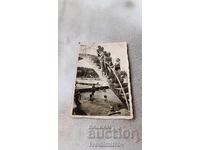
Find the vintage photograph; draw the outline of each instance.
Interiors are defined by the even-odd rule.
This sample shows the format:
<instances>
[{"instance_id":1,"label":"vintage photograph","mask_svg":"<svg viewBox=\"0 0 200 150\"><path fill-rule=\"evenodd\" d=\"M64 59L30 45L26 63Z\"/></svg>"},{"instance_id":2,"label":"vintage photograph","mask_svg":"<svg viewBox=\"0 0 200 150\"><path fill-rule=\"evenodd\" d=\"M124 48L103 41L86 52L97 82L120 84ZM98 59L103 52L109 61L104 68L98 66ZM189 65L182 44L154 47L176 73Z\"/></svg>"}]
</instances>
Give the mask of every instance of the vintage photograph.
<instances>
[{"instance_id":1,"label":"vintage photograph","mask_svg":"<svg viewBox=\"0 0 200 150\"><path fill-rule=\"evenodd\" d=\"M127 49L127 42L121 42L119 43L98 43L84 44L80 43L79 53L78 57L76 77L74 82L73 95L72 111L71 112L72 116L76 117L97 118L103 118L107 119L111 118L132 119L133 117L133 109L132 102L131 87L129 65Z\"/></svg>"}]
</instances>

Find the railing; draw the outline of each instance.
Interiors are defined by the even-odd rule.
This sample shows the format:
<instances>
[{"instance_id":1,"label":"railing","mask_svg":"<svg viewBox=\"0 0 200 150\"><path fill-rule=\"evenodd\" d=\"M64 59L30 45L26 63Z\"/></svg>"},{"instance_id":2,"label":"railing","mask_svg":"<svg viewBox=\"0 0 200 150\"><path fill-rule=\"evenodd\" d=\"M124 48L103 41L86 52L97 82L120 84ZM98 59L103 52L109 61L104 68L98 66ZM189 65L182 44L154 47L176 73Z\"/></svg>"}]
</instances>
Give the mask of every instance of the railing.
<instances>
[{"instance_id":1,"label":"railing","mask_svg":"<svg viewBox=\"0 0 200 150\"><path fill-rule=\"evenodd\" d=\"M108 65L107 66L111 69L119 84L121 89L124 96L125 102L126 100L127 109L130 110L128 101L123 87L114 69L110 67L111 66L107 63L104 63Z\"/></svg>"},{"instance_id":2,"label":"railing","mask_svg":"<svg viewBox=\"0 0 200 150\"><path fill-rule=\"evenodd\" d=\"M129 104L127 98L123 87L115 71L109 64L104 62L109 68L113 73L115 77L116 78L118 83L119 83L121 89L124 96L125 102L127 106L127 109L130 110ZM96 55L96 57L97 57L97 56ZM92 59L91 58L91 60L92 60ZM102 67L102 66L101 65L101 67Z\"/></svg>"}]
</instances>

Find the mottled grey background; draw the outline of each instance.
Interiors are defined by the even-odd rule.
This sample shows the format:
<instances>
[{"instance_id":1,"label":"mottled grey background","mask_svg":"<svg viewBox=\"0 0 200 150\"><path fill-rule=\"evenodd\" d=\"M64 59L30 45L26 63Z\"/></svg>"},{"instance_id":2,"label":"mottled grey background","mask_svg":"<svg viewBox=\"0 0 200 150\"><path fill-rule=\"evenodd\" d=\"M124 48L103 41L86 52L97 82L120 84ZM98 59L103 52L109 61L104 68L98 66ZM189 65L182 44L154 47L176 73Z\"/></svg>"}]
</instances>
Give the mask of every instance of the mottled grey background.
<instances>
[{"instance_id":1,"label":"mottled grey background","mask_svg":"<svg viewBox=\"0 0 200 150\"><path fill-rule=\"evenodd\" d=\"M89 148L90 139L88 139L88 129L90 125L94 125L99 126L104 125L108 125L116 128L121 127L128 129L137 130L141 139L142 134L142 69L142 27L141 0L59 0L59 54L58 70L59 76L59 97L58 95L59 103L59 150L77 150L100 149L98 148ZM69 116L71 107L73 82L75 78L76 68L75 64L76 64L78 53L78 42L122 42L124 41L128 43L131 75L134 110L135 119L131 120L107 120L85 119L74 119ZM124 144L124 147L118 148L101 148L111 150L117 149L130 150L141 150L142 148L141 140L137 141L133 139L126 139L120 140L115 139L111 140L103 140L106 142L120 142Z\"/></svg>"}]
</instances>

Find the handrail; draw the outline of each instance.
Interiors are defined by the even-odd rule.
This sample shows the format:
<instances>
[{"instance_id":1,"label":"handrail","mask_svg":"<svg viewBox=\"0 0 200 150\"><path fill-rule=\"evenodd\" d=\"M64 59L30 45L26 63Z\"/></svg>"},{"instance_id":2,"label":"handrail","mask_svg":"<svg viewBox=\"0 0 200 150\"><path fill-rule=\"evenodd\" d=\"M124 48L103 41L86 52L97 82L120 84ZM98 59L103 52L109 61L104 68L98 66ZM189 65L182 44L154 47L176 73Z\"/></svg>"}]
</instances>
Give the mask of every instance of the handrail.
<instances>
[{"instance_id":1,"label":"handrail","mask_svg":"<svg viewBox=\"0 0 200 150\"><path fill-rule=\"evenodd\" d=\"M128 102L126 95L124 91L124 89L117 75L116 74L114 69L110 67L110 65L109 64L104 62L104 64L107 64L108 66L112 71L117 79L118 82L122 90L126 103L128 110L130 110Z\"/></svg>"},{"instance_id":2,"label":"handrail","mask_svg":"<svg viewBox=\"0 0 200 150\"><path fill-rule=\"evenodd\" d=\"M117 79L118 83L119 83L123 93L126 103L128 110L130 110L129 107L128 101L126 95L124 91L124 89L117 75L116 74L114 69L110 67L111 66L107 63L104 63L108 65L108 66L112 71Z\"/></svg>"}]
</instances>

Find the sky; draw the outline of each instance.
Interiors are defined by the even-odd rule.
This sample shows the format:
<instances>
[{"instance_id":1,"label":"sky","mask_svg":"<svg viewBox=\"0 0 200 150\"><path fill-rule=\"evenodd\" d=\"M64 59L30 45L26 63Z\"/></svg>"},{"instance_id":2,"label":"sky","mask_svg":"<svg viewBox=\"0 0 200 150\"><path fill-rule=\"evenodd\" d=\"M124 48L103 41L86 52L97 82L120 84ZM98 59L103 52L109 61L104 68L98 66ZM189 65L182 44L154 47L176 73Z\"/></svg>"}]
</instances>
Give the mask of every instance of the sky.
<instances>
[{"instance_id":1,"label":"sky","mask_svg":"<svg viewBox=\"0 0 200 150\"><path fill-rule=\"evenodd\" d=\"M128 64L127 47L127 43L125 42L122 42L118 43L102 43L94 44L96 43L88 44L82 44L80 45L80 49L79 53L90 54L98 56L97 55L97 50L96 52L98 45L105 47L104 48L104 50L111 53L111 58L112 56L113 64L115 62L116 58L120 58L121 62L121 70L123 70L127 72L128 72Z\"/></svg>"}]
</instances>

